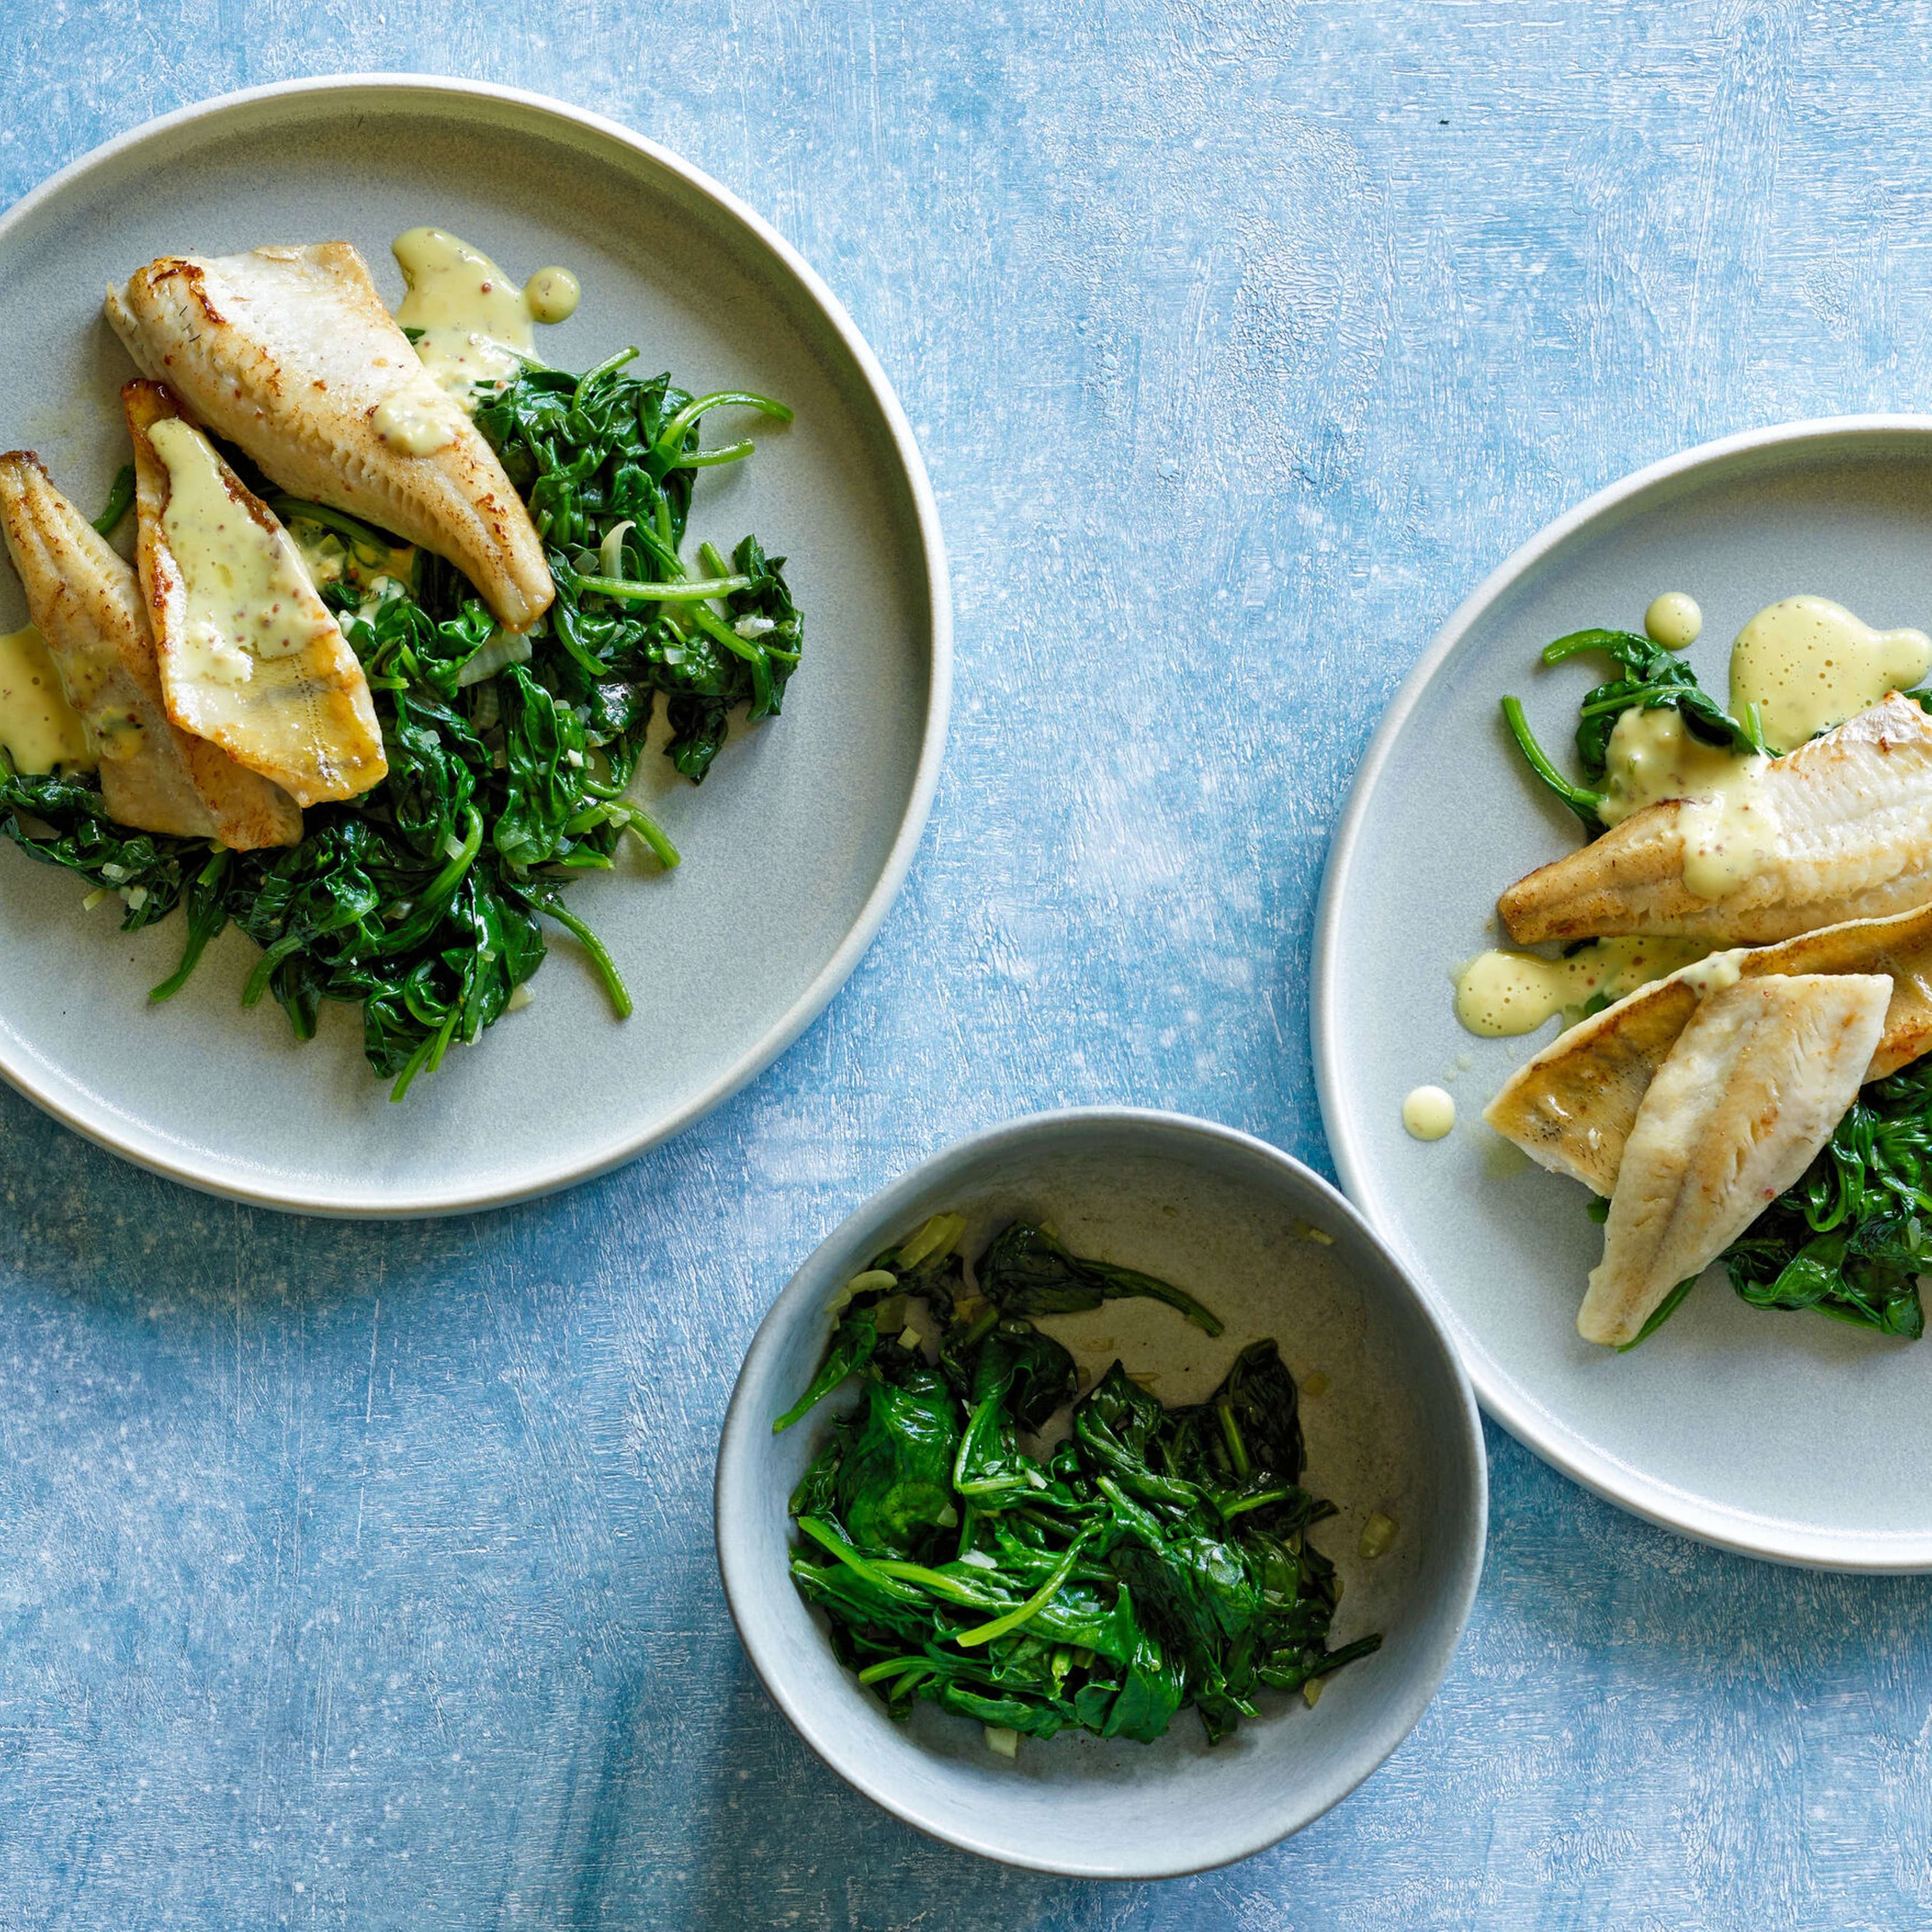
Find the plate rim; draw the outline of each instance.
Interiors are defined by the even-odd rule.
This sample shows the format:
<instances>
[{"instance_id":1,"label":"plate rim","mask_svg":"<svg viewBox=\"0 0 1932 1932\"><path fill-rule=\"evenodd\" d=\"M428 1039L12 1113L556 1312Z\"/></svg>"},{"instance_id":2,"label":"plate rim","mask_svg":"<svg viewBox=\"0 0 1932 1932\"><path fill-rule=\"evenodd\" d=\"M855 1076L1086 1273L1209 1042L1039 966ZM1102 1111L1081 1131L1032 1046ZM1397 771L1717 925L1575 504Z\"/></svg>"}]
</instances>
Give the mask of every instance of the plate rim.
<instances>
[{"instance_id":1,"label":"plate rim","mask_svg":"<svg viewBox=\"0 0 1932 1932\"><path fill-rule=\"evenodd\" d=\"M98 1102L93 1114L50 1091L32 1063L0 1031L0 1077L72 1131L140 1168L205 1193L278 1211L337 1219L410 1220L484 1211L536 1198L599 1176L672 1138L750 1083L798 1040L850 977L897 899L925 832L942 764L950 716L953 666L953 613L949 564L936 496L909 418L877 356L836 295L791 242L730 190L664 146L608 117L533 90L454 76L375 71L299 76L211 97L138 123L70 160L0 213L0 253L44 208L87 176L142 145L195 123L218 122L272 101L339 95L335 112L352 114L371 93L434 94L452 100L486 101L587 130L675 178L748 235L806 296L851 358L881 417L908 487L922 556L930 644L926 722L906 807L879 875L851 926L814 980L745 1052L672 1113L515 1183L483 1187L458 1183L394 1197L387 1193L304 1195L298 1186L251 1185L236 1162L218 1178L196 1171L193 1159L145 1142L110 1106Z\"/></svg>"},{"instance_id":2,"label":"plate rim","mask_svg":"<svg viewBox=\"0 0 1932 1932\"><path fill-rule=\"evenodd\" d=\"M1540 1457L1590 1492L1648 1522L1730 1552L1795 1567L1857 1574L1904 1574L1932 1571L1932 1532L1887 1537L1866 1532L1824 1533L1709 1502L1589 1446L1522 1385L1500 1372L1406 1240L1381 1212L1370 1162L1352 1132L1336 1010L1341 991L1335 958L1342 905L1375 795L1401 733L1444 663L1480 616L1516 582L1577 532L1615 508L1657 486L1744 454L1785 448L1797 453L1838 440L1886 434L1922 440L1932 455L1932 413L1882 412L1799 418L1738 432L1690 446L1641 466L1600 488L1540 529L1486 574L1452 610L1390 700L1364 754L1329 846L1317 904L1312 967L1311 1041L1317 1094L1324 1132L1344 1192L1404 1265L1450 1335L1484 1412Z\"/></svg>"}]
</instances>

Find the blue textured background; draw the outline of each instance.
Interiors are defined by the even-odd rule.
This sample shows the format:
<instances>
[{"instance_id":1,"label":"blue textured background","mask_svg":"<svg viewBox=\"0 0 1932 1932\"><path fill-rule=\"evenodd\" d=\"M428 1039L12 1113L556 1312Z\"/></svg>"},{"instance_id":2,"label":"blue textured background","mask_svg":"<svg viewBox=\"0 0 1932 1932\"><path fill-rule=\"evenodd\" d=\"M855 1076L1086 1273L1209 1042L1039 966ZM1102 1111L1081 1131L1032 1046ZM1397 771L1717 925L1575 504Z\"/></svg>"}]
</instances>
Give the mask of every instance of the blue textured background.
<instances>
[{"instance_id":1,"label":"blue textured background","mask_svg":"<svg viewBox=\"0 0 1932 1932\"><path fill-rule=\"evenodd\" d=\"M121 1166L0 1090L0 1927L981 1928L1894 1928L1932 1920L1932 1589L1778 1571L1696 1549L1599 1505L1495 1431L1490 1567L1466 1646L1421 1729L1364 1790L1289 1846L1202 1880L1108 1889L1015 1875L927 1842L850 1794L791 1738L752 1678L724 1614L710 1546L712 1448L734 1369L760 1311L819 1237L883 1180L970 1126L1057 1102L1156 1102L1232 1121L1324 1165L1305 1035L1310 922L1324 841L1378 710L1442 616L1508 549L1589 490L1684 442L1784 416L1925 404L1932 64L1924 8L1761 4L939 4L711 0L656 9L579 0L10 0L0 9L0 202L145 116L242 85L328 70L415 68L520 82L608 112L690 155L772 218L826 276L876 346L922 438L953 547L960 701L932 832L905 896L847 992L777 1070L673 1146L596 1185L520 1211L421 1227L308 1225L209 1202Z\"/></svg>"}]
</instances>

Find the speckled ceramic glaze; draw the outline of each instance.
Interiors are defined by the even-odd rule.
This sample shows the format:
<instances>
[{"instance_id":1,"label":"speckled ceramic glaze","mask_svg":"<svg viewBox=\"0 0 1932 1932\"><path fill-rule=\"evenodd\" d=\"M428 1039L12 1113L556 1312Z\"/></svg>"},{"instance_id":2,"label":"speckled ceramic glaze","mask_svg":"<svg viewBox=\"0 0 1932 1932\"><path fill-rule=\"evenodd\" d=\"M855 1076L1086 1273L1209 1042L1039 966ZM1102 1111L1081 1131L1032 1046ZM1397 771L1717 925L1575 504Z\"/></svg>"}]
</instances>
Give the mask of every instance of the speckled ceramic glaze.
<instances>
[{"instance_id":1,"label":"speckled ceramic glaze","mask_svg":"<svg viewBox=\"0 0 1932 1932\"><path fill-rule=\"evenodd\" d=\"M1516 694L1552 754L1568 755L1579 696L1603 676L1590 659L1540 670L1536 654L1548 640L1589 625L1636 628L1658 592L1687 590L1703 608L1703 635L1688 655L1707 688L1724 693L1731 641L1756 610L1793 592L1820 592L1885 627L1932 622L1932 420L1872 417L1786 425L1705 446L1626 478L1552 526L1501 568L1456 614L1394 703L1368 754L1329 862L1316 957L1316 1058L1326 1128L1343 1182L1445 1317L1486 1408L1579 1481L1654 1520L1743 1552L1817 1566L1878 1570L1932 1569L1932 1491L1870 1478L1875 1467L1918 1467L1932 1452L1932 1346L1889 1341L1816 1316L1752 1311L1714 1269L1661 1331L1627 1356L1583 1342L1574 1327L1587 1274L1602 1250L1582 1188L1517 1157L1479 1118L1505 1077L1546 1039L1475 1040L1454 1019L1450 970L1497 939L1494 900L1510 880L1576 845L1576 821L1527 774L1500 721L1498 698ZM1402 1130L1402 1096L1418 1082L1447 1082L1461 1115L1450 1138L1424 1145Z\"/></svg>"},{"instance_id":2,"label":"speckled ceramic glaze","mask_svg":"<svg viewBox=\"0 0 1932 1932\"><path fill-rule=\"evenodd\" d=\"M1375 1769L1415 1724L1444 1674L1466 1622L1480 1571L1486 1502L1484 1454L1473 1399L1440 1328L1390 1256L1337 1192L1285 1154L1240 1133L1176 1115L1130 1110L1082 1110L1029 1117L958 1144L905 1176L852 1216L805 1262L762 1324L742 1370L719 1450L716 1518L720 1564L732 1613L755 1668L800 1735L843 1777L896 1815L949 1842L1015 1864L1087 1876L1153 1878L1201 1869L1249 1855L1318 1817ZM923 1704L901 1726L843 1670L788 1579L787 1498L823 1439L836 1399L781 1436L770 1426L811 1378L830 1330L832 1294L878 1250L940 1210L966 1214L969 1254L1016 1215L1050 1218L1072 1248L1172 1279L1208 1303L1227 1325L1211 1340L1161 1304L1131 1301L1042 1323L1071 1348L1088 1382L1118 1357L1170 1404L1204 1397L1247 1342L1272 1335L1300 1381L1319 1372L1326 1385L1303 1402L1310 1486L1340 1504L1340 1516L1313 1533L1345 1580L1334 1641L1383 1630L1383 1648L1334 1676L1317 1706L1271 1697L1264 1716L1211 1750L1191 1712L1151 1746L1074 1733L1022 1744L1016 1762L989 1753L979 1726ZM1377 1509L1401 1526L1394 1547L1372 1563L1358 1555L1361 1525Z\"/></svg>"},{"instance_id":3,"label":"speckled ceramic glaze","mask_svg":"<svg viewBox=\"0 0 1932 1932\"><path fill-rule=\"evenodd\" d=\"M582 278L582 307L541 345L560 365L585 367L628 345L694 389L748 386L789 401L795 423L758 426L755 458L700 478L692 532L730 545L749 530L781 556L806 621L806 656L780 721L736 730L700 791L649 751L637 789L684 854L674 874L628 854L615 872L574 884L570 903L604 938L636 996L636 1017L620 1025L572 940L556 932L530 1009L509 1017L393 1107L362 1059L358 1013L328 1008L318 1040L300 1048L272 1001L244 1013L236 1001L254 949L232 931L212 947L189 989L162 1009L144 998L179 952L178 920L126 938L70 877L0 850L0 1072L59 1118L116 1150L175 1178L255 1202L322 1213L410 1215L503 1203L596 1173L675 1132L750 1078L794 1039L850 974L900 885L925 820L944 736L950 680L950 608L936 511L909 428L874 360L825 286L770 228L696 170L615 124L537 98L464 82L350 78L270 88L184 111L112 142L51 180L0 222L0 296L16 380L0 394L0 447L34 446L76 501L94 504L126 454L116 392L131 369L99 314L104 289L160 252L226 253L275 241L352 240L393 299L401 288L387 244L404 227L430 221L464 235L518 275L560 262ZM23 621L18 584L0 569L0 630Z\"/></svg>"}]
</instances>

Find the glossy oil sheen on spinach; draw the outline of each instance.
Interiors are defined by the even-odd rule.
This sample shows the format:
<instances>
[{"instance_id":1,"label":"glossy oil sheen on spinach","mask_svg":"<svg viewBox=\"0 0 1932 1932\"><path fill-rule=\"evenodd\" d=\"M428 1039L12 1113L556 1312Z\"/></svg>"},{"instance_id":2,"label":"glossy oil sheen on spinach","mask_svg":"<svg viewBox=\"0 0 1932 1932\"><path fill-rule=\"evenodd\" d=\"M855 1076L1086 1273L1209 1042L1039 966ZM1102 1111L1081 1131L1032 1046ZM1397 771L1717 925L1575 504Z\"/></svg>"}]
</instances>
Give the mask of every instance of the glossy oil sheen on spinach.
<instances>
[{"instance_id":1,"label":"glossy oil sheen on spinach","mask_svg":"<svg viewBox=\"0 0 1932 1932\"><path fill-rule=\"evenodd\" d=\"M305 1039L325 999L361 1006L367 1058L398 1099L454 1044L475 1042L543 962L544 918L572 932L589 951L621 1017L632 1004L616 964L562 896L575 873L610 868L627 831L668 867L678 854L647 814L623 800L660 697L670 730L666 755L694 783L704 779L739 710L754 720L776 715L802 646L802 628L782 567L748 536L729 560L702 545L694 568L684 559L686 519L699 471L750 454L749 442L702 448L698 419L726 405L787 418L782 406L742 392L693 398L661 375L646 382L625 374L634 350L580 376L534 366L480 400L475 418L529 506L557 587L554 604L526 638L500 634L470 584L450 566L324 506L270 497L304 547L326 544L340 573L322 587L365 671L382 725L389 776L364 797L310 809L298 846L247 854L125 829L106 819L91 778L0 772L0 830L31 854L123 896L124 930L140 929L182 909L186 930L181 968L153 992L164 1000L187 981L210 938L232 921L261 949L242 1002L272 994ZM125 512L118 482L102 525Z\"/></svg>"},{"instance_id":2,"label":"glossy oil sheen on spinach","mask_svg":"<svg viewBox=\"0 0 1932 1932\"><path fill-rule=\"evenodd\" d=\"M860 1402L836 1425L790 1502L799 1537L790 1563L796 1587L826 1616L837 1654L901 1718L921 1699L998 1730L1048 1738L1066 1726L1149 1742L1191 1706L1214 1742L1259 1712L1261 1692L1298 1690L1379 1646L1379 1635L1328 1648L1340 1583L1306 1532L1336 1510L1300 1486L1304 1457L1295 1386L1272 1340L1246 1347L1204 1403L1168 1409L1115 1364L1078 1400L1073 1358L1028 1318L1132 1296L1160 1300L1210 1334L1222 1324L1192 1297L1155 1278L1072 1255L1047 1229L1016 1223L992 1240L968 1283L958 1246L964 1220L940 1215L856 1277L817 1375L775 1429L790 1427L850 1377L860 1380ZM1071 1402L1070 1432L1056 1449L1036 1455L1026 1443Z\"/></svg>"}]
</instances>

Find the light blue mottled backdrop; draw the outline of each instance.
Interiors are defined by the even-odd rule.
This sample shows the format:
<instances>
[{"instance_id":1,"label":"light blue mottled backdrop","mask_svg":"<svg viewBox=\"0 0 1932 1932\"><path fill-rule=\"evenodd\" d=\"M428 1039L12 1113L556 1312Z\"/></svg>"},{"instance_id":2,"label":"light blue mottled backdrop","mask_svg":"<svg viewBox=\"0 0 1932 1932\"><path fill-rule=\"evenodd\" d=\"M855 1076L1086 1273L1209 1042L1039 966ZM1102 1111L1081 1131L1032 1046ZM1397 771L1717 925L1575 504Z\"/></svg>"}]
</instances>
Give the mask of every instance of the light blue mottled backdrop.
<instances>
[{"instance_id":1,"label":"light blue mottled backdrop","mask_svg":"<svg viewBox=\"0 0 1932 1932\"><path fill-rule=\"evenodd\" d=\"M1932 84L1924 8L1861 4L976 4L469 0L6 0L0 7L0 202L146 116L242 86L334 69L417 68L515 82L601 109L688 154L772 218L822 271L876 346L924 441L952 547L959 619L958 706L931 833L904 896L847 992L774 1072L674 1145L596 1185L518 1212L412 1228L305 1224L218 1204L127 1169L0 1090L0 1928L1897 1928L1932 1921L1932 1586L1786 1574L1694 1548L1592 1501L1493 1431L1494 1524L1484 1593L1456 1667L1418 1732L1364 1790L1289 1846L1200 1880L1106 1889L1015 1875L926 1841L848 1792L792 1738L752 1678L724 1614L710 1546L712 1449L736 1363L759 1314L802 1256L866 1193L962 1130L1040 1105L1124 1099L1210 1114L1324 1163L1305 1035L1311 917L1324 842L1376 716L1439 620L1502 554L1584 493L1688 441L1801 414L1927 405Z\"/></svg>"}]
</instances>

